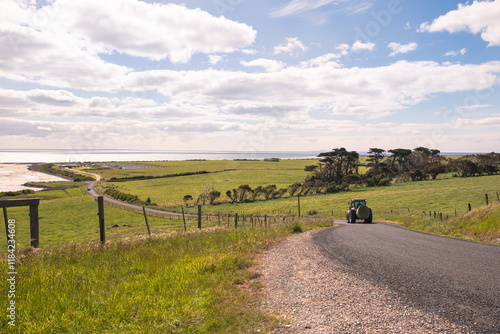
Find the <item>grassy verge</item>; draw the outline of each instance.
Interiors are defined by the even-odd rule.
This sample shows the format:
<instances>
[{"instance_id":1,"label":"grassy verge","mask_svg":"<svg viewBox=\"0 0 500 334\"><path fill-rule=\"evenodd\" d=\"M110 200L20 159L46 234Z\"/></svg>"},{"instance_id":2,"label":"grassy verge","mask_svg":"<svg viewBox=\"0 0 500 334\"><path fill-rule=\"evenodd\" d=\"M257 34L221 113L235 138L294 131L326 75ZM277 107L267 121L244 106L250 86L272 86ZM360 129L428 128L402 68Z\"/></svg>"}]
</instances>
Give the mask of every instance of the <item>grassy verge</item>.
<instances>
[{"instance_id":1,"label":"grassy verge","mask_svg":"<svg viewBox=\"0 0 500 334\"><path fill-rule=\"evenodd\" d=\"M278 321L270 315L258 309L258 300L254 294L259 289L254 280L258 275L251 270L253 257L273 242L298 231L318 227L318 221L312 224L301 222L298 229L296 221L294 224L278 225L268 228L223 229L219 228L199 233L175 233L168 237L128 239L110 243L103 247L95 243L45 247L23 258L17 266L17 278L16 295L17 316L15 329L8 328L6 316L0 318L0 332L29 333L238 333L265 332ZM2 293L8 292L6 278L1 283ZM2 273L7 273L7 265L2 263ZM6 309L6 298L1 306ZM328 219L323 225L331 225Z\"/></svg>"},{"instance_id":2,"label":"grassy verge","mask_svg":"<svg viewBox=\"0 0 500 334\"><path fill-rule=\"evenodd\" d=\"M500 245L500 203L494 203L487 206L478 207L467 214L442 220L434 218L427 218L398 220L403 222L401 225L407 228L428 233L474 241Z\"/></svg>"}]
</instances>

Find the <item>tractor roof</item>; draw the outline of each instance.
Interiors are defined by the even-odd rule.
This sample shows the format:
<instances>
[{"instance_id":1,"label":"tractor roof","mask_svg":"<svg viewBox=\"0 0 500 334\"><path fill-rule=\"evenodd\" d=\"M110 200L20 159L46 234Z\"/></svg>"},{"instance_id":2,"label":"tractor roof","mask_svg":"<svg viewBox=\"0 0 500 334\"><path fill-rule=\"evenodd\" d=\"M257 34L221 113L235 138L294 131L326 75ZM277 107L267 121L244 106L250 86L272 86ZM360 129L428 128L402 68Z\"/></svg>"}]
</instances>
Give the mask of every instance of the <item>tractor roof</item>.
<instances>
[{"instance_id":1,"label":"tractor roof","mask_svg":"<svg viewBox=\"0 0 500 334\"><path fill-rule=\"evenodd\" d=\"M352 201L366 201L366 199L362 198L354 198L356 199L352 199Z\"/></svg>"}]
</instances>

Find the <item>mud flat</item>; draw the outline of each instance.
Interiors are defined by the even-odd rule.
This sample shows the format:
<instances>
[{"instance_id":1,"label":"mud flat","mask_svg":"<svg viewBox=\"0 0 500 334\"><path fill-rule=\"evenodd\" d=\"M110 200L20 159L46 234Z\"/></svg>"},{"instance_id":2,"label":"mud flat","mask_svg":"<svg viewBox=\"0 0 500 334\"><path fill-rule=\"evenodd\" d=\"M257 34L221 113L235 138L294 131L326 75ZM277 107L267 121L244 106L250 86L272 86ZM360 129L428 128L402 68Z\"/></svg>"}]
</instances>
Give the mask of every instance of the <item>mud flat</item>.
<instances>
[{"instance_id":1,"label":"mud flat","mask_svg":"<svg viewBox=\"0 0 500 334\"><path fill-rule=\"evenodd\" d=\"M13 191L17 191L27 189L31 189L37 191L41 190L41 188L35 188L23 186L26 182L40 182L63 181L68 181L64 179L56 176L34 171L28 169L30 165L28 164L0 164L0 192Z\"/></svg>"}]
</instances>

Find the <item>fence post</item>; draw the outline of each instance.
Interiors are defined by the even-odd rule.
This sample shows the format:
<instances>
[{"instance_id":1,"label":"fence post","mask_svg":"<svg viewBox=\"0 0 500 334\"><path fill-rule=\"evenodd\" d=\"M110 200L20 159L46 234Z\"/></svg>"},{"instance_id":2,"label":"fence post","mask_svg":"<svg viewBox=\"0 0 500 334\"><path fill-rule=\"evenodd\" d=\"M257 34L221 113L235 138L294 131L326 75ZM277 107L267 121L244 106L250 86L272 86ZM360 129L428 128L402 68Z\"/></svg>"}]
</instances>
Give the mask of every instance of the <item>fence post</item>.
<instances>
[{"instance_id":1,"label":"fence post","mask_svg":"<svg viewBox=\"0 0 500 334\"><path fill-rule=\"evenodd\" d=\"M222 225L221 224L220 212L218 212L218 226Z\"/></svg>"},{"instance_id":2,"label":"fence post","mask_svg":"<svg viewBox=\"0 0 500 334\"><path fill-rule=\"evenodd\" d=\"M148 221L148 220L145 207L143 207L143 212L145 219L146 224L149 236L150 237L151 237L151 233L150 228Z\"/></svg>"},{"instance_id":3,"label":"fence post","mask_svg":"<svg viewBox=\"0 0 500 334\"><path fill-rule=\"evenodd\" d=\"M181 207L182 211L182 215L184 227L185 233L187 230L185 218L184 209L185 208Z\"/></svg>"},{"instance_id":4,"label":"fence post","mask_svg":"<svg viewBox=\"0 0 500 334\"><path fill-rule=\"evenodd\" d=\"M300 195L297 196L298 202L298 217L302 216L301 215L300 204Z\"/></svg>"},{"instance_id":5,"label":"fence post","mask_svg":"<svg viewBox=\"0 0 500 334\"><path fill-rule=\"evenodd\" d=\"M7 210L4 206L3 208L3 212L5 224L6 234L7 240L7 244L9 244L9 236L8 221Z\"/></svg>"},{"instance_id":6,"label":"fence post","mask_svg":"<svg viewBox=\"0 0 500 334\"><path fill-rule=\"evenodd\" d=\"M468 212L472 211L471 210L471 205L472 204L468 203Z\"/></svg>"},{"instance_id":7,"label":"fence post","mask_svg":"<svg viewBox=\"0 0 500 334\"><path fill-rule=\"evenodd\" d=\"M488 194L485 194L486 205L489 205L488 196Z\"/></svg>"},{"instance_id":8,"label":"fence post","mask_svg":"<svg viewBox=\"0 0 500 334\"><path fill-rule=\"evenodd\" d=\"M239 214L235 213L235 230L237 228L238 224L238 215Z\"/></svg>"},{"instance_id":9,"label":"fence post","mask_svg":"<svg viewBox=\"0 0 500 334\"><path fill-rule=\"evenodd\" d=\"M29 209L30 207L30 230L31 246L36 249L39 245L39 216L38 205L39 201L35 204L30 204Z\"/></svg>"},{"instance_id":10,"label":"fence post","mask_svg":"<svg viewBox=\"0 0 500 334\"><path fill-rule=\"evenodd\" d=\"M500 202L500 199L498 191L497 193L496 191L497 201Z\"/></svg>"},{"instance_id":11,"label":"fence post","mask_svg":"<svg viewBox=\"0 0 500 334\"><path fill-rule=\"evenodd\" d=\"M201 224L202 226L201 222L202 218L201 213L201 205L198 205L198 227L201 231Z\"/></svg>"},{"instance_id":12,"label":"fence post","mask_svg":"<svg viewBox=\"0 0 500 334\"><path fill-rule=\"evenodd\" d=\"M264 218L264 227L267 228L267 215L265 215Z\"/></svg>"},{"instance_id":13,"label":"fence post","mask_svg":"<svg viewBox=\"0 0 500 334\"><path fill-rule=\"evenodd\" d=\"M97 201L98 199L98 210L99 220L100 236L100 240L103 245L105 242L105 233L104 214L104 200L103 196L98 196Z\"/></svg>"}]
</instances>

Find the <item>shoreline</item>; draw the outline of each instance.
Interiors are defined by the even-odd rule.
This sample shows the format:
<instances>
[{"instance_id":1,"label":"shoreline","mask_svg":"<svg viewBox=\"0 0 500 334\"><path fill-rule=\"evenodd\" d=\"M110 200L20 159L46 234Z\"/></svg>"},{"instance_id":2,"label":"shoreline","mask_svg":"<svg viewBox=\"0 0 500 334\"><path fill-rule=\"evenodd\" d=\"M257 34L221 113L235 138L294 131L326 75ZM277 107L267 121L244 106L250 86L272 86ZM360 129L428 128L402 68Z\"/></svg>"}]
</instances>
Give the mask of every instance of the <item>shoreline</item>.
<instances>
[{"instance_id":1,"label":"shoreline","mask_svg":"<svg viewBox=\"0 0 500 334\"><path fill-rule=\"evenodd\" d=\"M40 191L45 188L38 188L25 186L26 183L31 182L50 182L67 181L66 179L39 171L30 170L31 164L9 163L0 163L0 192L18 191L27 189L35 191Z\"/></svg>"}]
</instances>

